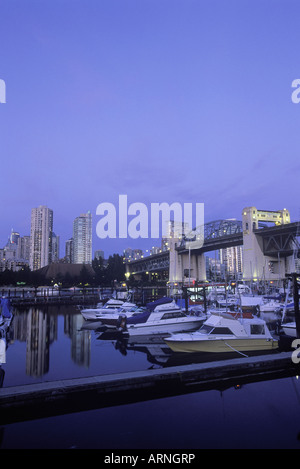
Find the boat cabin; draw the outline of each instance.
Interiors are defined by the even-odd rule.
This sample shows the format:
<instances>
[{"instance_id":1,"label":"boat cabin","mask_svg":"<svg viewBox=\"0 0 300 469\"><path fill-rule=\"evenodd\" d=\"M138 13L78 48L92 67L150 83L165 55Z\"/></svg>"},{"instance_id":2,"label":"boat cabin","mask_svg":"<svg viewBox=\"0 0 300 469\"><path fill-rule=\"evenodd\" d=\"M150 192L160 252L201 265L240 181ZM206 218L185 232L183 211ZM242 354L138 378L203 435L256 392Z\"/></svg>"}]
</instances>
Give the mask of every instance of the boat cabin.
<instances>
[{"instance_id":1,"label":"boat cabin","mask_svg":"<svg viewBox=\"0 0 300 469\"><path fill-rule=\"evenodd\" d=\"M265 322L261 319L255 317L251 318L234 318L229 314L223 313L217 314L213 313L202 326L198 331L201 335L202 334L213 336L219 335L226 336L246 337L253 336L267 336L271 338L271 335L267 327Z\"/></svg>"}]
</instances>

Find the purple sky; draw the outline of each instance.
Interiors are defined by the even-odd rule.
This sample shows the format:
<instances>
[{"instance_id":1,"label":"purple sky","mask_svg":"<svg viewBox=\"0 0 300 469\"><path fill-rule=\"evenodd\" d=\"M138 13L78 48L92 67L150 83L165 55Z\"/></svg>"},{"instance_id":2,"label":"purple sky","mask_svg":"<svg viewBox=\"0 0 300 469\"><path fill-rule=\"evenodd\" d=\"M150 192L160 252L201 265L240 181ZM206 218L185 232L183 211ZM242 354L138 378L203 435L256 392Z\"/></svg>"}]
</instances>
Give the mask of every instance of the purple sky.
<instances>
[{"instance_id":1,"label":"purple sky","mask_svg":"<svg viewBox=\"0 0 300 469\"><path fill-rule=\"evenodd\" d=\"M300 76L300 4L298 0L64 0L0 0L0 78L6 82L6 104L0 104L0 147L1 165L0 248L4 245L12 227L22 235L30 233L30 208L43 204L54 210L54 232L61 236L61 255L64 255L64 243L72 234L73 219L81 213L91 209L94 221L93 241L94 249L103 249L106 255L121 251L126 247L149 247L160 243L156 240L100 240L96 235L96 206L102 202L117 203L119 194L128 194L128 203L175 202L205 203L205 222L221 218L241 218L242 209L247 206L273 210L287 208L293 221L300 219L299 186L300 164L300 104L291 103L292 81Z\"/></svg>"}]
</instances>

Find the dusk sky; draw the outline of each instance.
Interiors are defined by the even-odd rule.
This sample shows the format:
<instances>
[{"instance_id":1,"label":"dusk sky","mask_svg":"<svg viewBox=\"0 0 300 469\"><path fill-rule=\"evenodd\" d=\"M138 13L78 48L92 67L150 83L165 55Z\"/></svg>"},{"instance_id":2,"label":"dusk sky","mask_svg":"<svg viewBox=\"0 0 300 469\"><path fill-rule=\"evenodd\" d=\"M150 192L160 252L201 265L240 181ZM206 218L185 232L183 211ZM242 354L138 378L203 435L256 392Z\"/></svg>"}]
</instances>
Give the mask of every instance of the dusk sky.
<instances>
[{"instance_id":1,"label":"dusk sky","mask_svg":"<svg viewBox=\"0 0 300 469\"><path fill-rule=\"evenodd\" d=\"M74 218L90 209L93 215L93 248L104 250L106 256L129 247L149 247L160 244L159 240L99 239L96 234L96 207L103 202L111 202L118 208L118 195L128 194L128 203L142 202L148 206L153 202L205 203L205 222L226 218L241 218L243 207L250 206L270 210L289 209L292 222L300 219L299 185L300 167L300 105L292 102L292 81L300 78L300 0L0 0L0 78L6 83L6 103L0 103L0 147L1 165L0 248L4 246L12 228L22 236L30 234L31 208L45 204L54 211L54 232L62 238L60 256L64 255L65 240L71 237Z\"/></svg>"}]
</instances>

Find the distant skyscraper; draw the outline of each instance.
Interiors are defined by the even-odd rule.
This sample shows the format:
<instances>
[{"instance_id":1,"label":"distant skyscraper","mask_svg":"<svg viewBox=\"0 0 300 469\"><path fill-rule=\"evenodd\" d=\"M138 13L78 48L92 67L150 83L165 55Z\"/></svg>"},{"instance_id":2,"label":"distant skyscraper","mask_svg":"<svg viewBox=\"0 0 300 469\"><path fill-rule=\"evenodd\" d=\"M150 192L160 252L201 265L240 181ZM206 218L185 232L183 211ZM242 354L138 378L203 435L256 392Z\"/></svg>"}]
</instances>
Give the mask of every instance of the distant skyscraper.
<instances>
[{"instance_id":1,"label":"distant skyscraper","mask_svg":"<svg viewBox=\"0 0 300 469\"><path fill-rule=\"evenodd\" d=\"M52 259L52 242L53 220L53 211L45 206L40 206L36 208L33 208L31 212L30 257L30 269L35 270L50 264Z\"/></svg>"},{"instance_id":2,"label":"distant skyscraper","mask_svg":"<svg viewBox=\"0 0 300 469\"><path fill-rule=\"evenodd\" d=\"M73 238L70 238L70 239L66 241L65 246L65 262L68 263L74 263L73 248Z\"/></svg>"},{"instance_id":3,"label":"distant skyscraper","mask_svg":"<svg viewBox=\"0 0 300 469\"><path fill-rule=\"evenodd\" d=\"M52 233L52 257L51 261L52 263L57 262L59 261L60 247L60 237L58 236L54 233Z\"/></svg>"},{"instance_id":4,"label":"distant skyscraper","mask_svg":"<svg viewBox=\"0 0 300 469\"><path fill-rule=\"evenodd\" d=\"M226 269L228 274L241 274L243 271L243 250L242 246L232 246L234 247L225 248L220 250L221 261L224 265L225 263Z\"/></svg>"},{"instance_id":5,"label":"distant skyscraper","mask_svg":"<svg viewBox=\"0 0 300 469\"><path fill-rule=\"evenodd\" d=\"M74 258L73 262L76 264L92 264L92 215L89 210L86 214L82 214L74 220L73 225L73 254Z\"/></svg>"},{"instance_id":6,"label":"distant skyscraper","mask_svg":"<svg viewBox=\"0 0 300 469\"><path fill-rule=\"evenodd\" d=\"M18 257L25 260L29 261L30 257L30 236L23 236L18 239L18 245L19 253Z\"/></svg>"},{"instance_id":7,"label":"distant skyscraper","mask_svg":"<svg viewBox=\"0 0 300 469\"><path fill-rule=\"evenodd\" d=\"M18 243L19 237L20 239L20 235L17 231L16 233L12 228L10 238L10 243L13 244L17 245Z\"/></svg>"},{"instance_id":8,"label":"distant skyscraper","mask_svg":"<svg viewBox=\"0 0 300 469\"><path fill-rule=\"evenodd\" d=\"M99 260L100 258L104 259L104 251L100 250L96 250L94 254L94 258Z\"/></svg>"},{"instance_id":9,"label":"distant skyscraper","mask_svg":"<svg viewBox=\"0 0 300 469\"><path fill-rule=\"evenodd\" d=\"M18 241L20 237L20 234L12 229L11 232L10 236L7 241L7 243L5 247L7 249L9 249L17 251Z\"/></svg>"}]
</instances>

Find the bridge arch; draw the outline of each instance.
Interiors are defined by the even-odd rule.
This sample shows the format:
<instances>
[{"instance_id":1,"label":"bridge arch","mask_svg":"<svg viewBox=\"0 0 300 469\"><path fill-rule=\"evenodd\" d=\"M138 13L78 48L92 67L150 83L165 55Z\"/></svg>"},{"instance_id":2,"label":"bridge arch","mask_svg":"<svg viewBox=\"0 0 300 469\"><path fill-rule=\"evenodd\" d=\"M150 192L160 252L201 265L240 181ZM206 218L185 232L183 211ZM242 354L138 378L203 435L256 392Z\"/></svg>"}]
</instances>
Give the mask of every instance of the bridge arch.
<instances>
[{"instance_id":1,"label":"bridge arch","mask_svg":"<svg viewBox=\"0 0 300 469\"><path fill-rule=\"evenodd\" d=\"M222 238L228 236L240 234L243 232L242 221L237 220L233 219L219 219L199 226L192 230L183 237L180 244L180 248L186 248L190 244L192 248L192 243L197 240L202 240L202 244L207 241L213 240L218 238Z\"/></svg>"}]
</instances>

